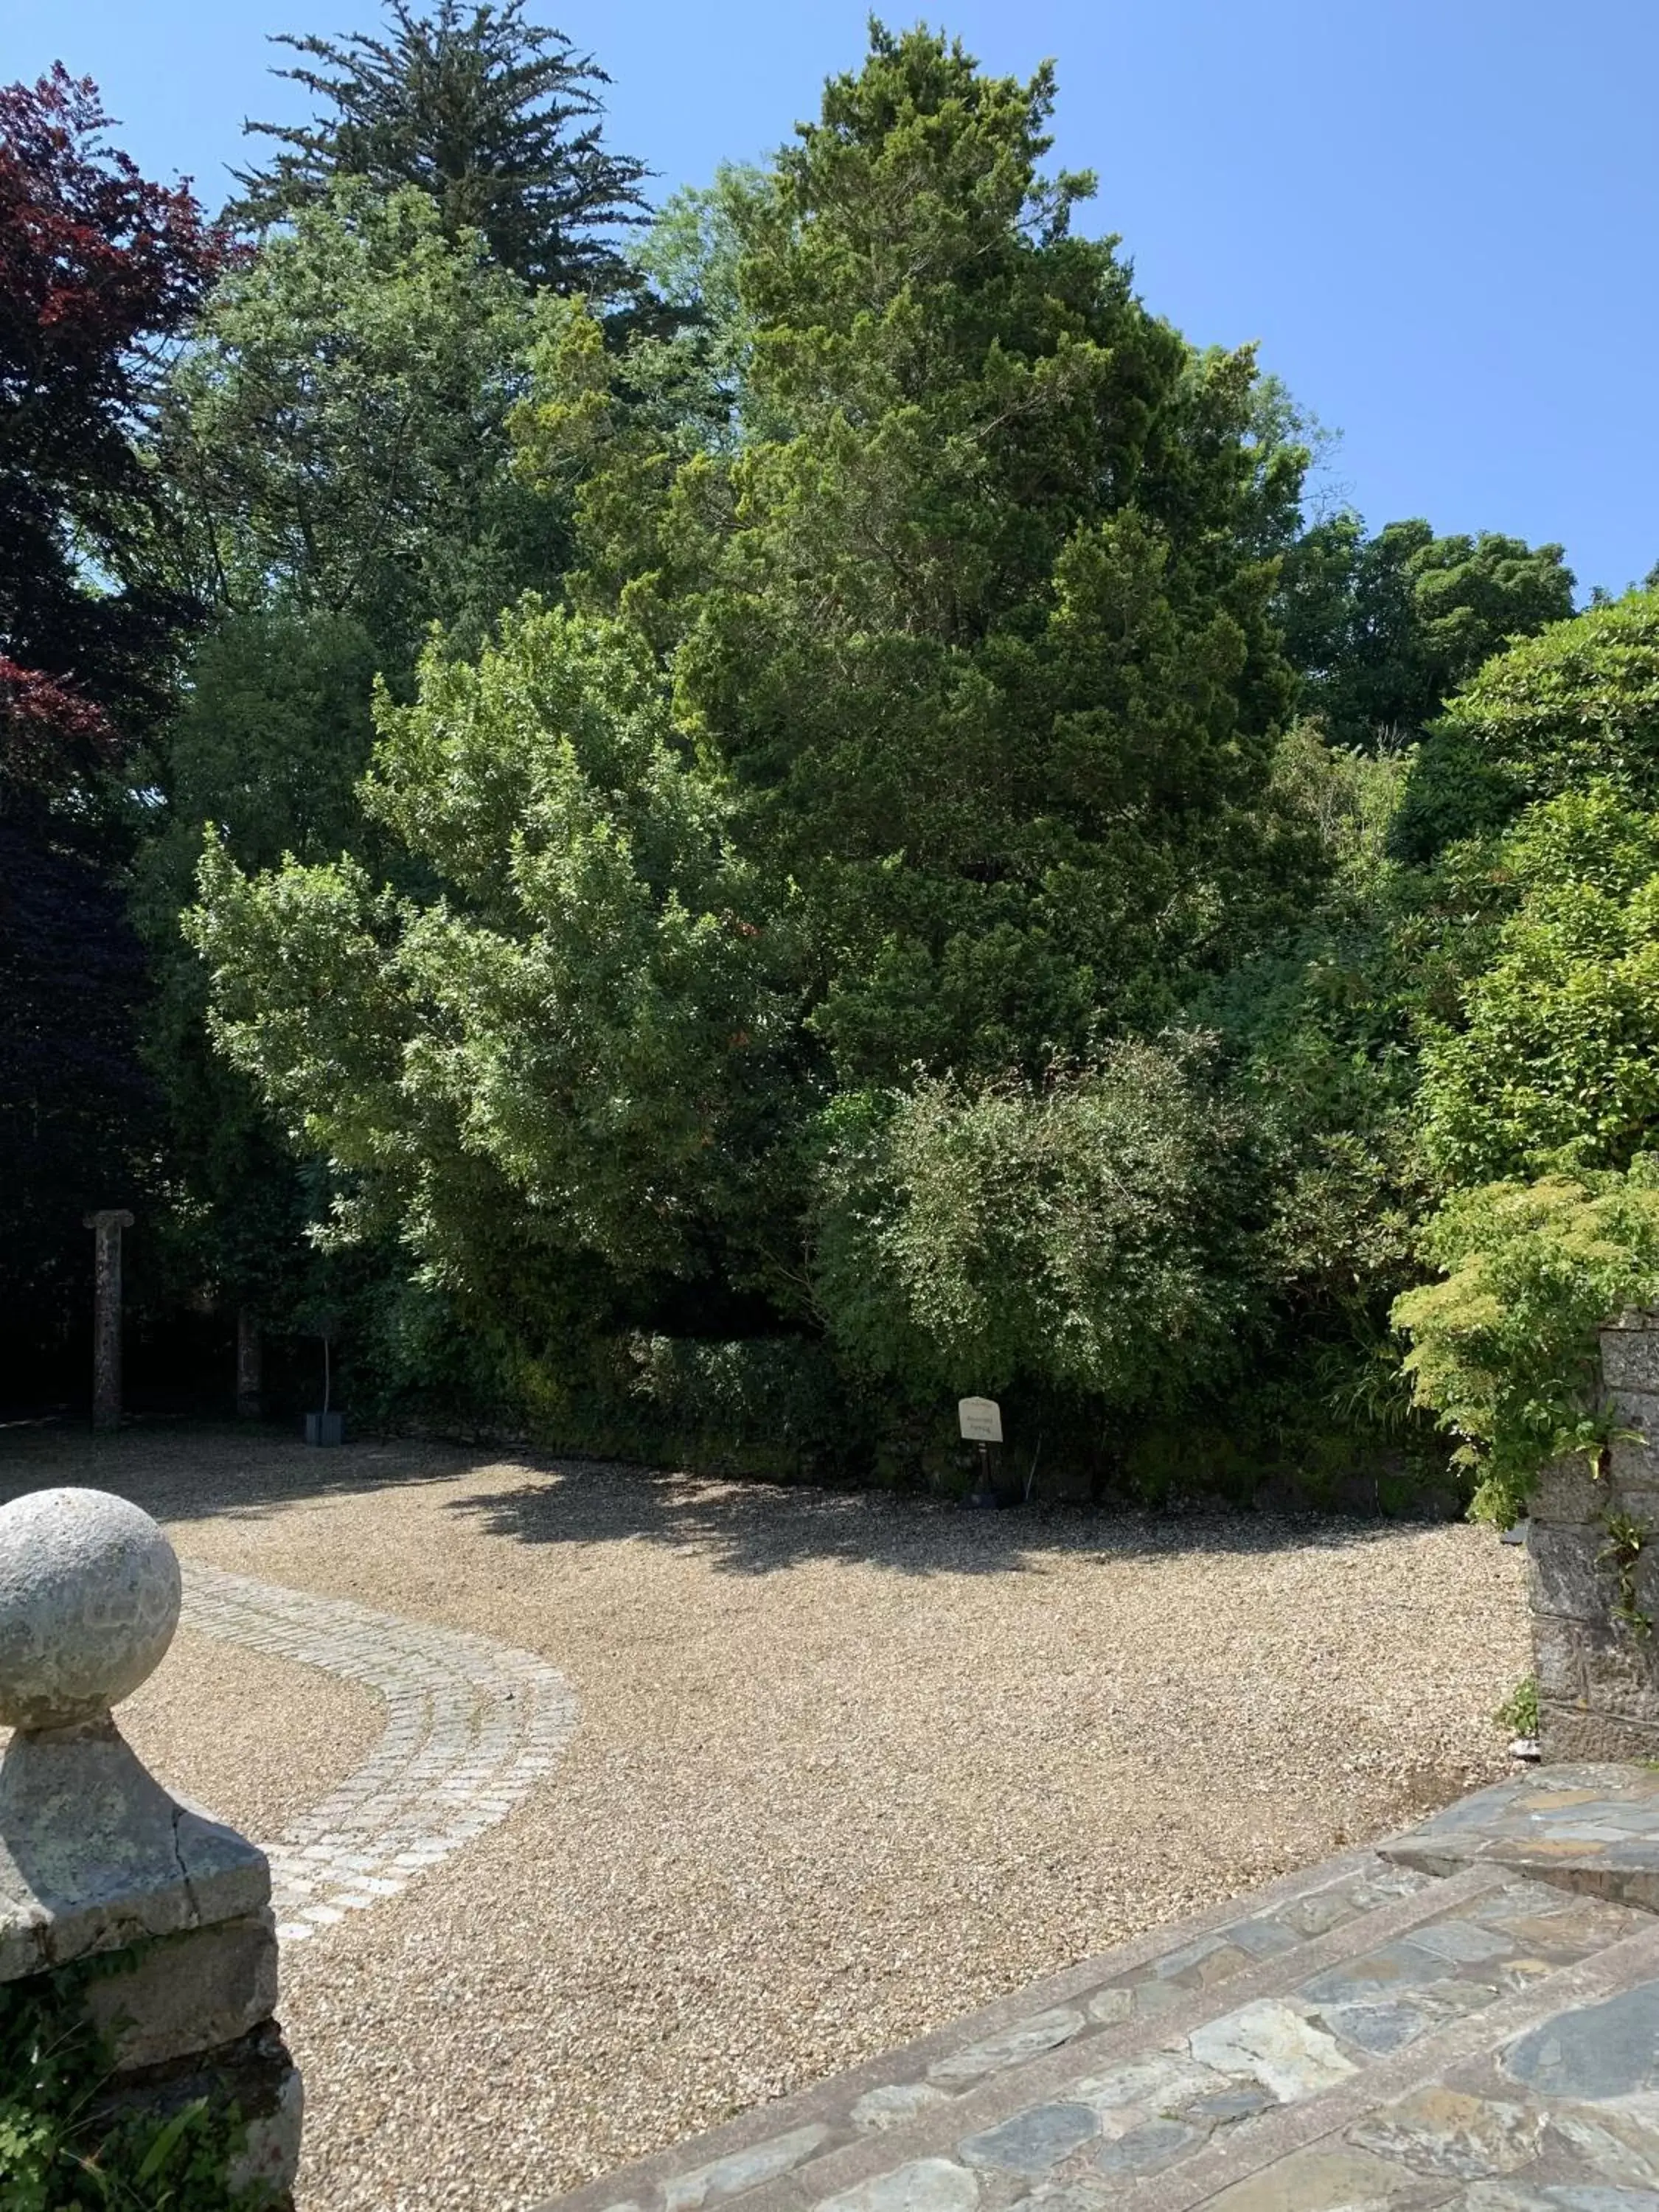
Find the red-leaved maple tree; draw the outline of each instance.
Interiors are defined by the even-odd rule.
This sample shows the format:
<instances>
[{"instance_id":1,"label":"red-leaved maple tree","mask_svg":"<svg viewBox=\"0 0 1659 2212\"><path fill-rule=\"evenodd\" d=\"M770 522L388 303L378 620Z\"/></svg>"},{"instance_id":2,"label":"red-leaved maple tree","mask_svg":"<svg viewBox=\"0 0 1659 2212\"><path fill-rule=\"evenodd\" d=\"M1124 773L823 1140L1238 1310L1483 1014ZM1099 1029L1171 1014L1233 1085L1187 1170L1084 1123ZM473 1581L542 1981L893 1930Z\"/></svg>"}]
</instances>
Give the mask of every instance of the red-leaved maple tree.
<instances>
[{"instance_id":1,"label":"red-leaved maple tree","mask_svg":"<svg viewBox=\"0 0 1659 2212\"><path fill-rule=\"evenodd\" d=\"M110 124L92 81L75 79L59 64L35 83L0 87L0 780L35 788L64 785L114 753L124 714L152 694L158 658L186 611L144 557L154 510L134 440L163 349L184 327L221 263L225 247L184 181L169 187L144 179L129 156L106 143Z\"/></svg>"}]
</instances>

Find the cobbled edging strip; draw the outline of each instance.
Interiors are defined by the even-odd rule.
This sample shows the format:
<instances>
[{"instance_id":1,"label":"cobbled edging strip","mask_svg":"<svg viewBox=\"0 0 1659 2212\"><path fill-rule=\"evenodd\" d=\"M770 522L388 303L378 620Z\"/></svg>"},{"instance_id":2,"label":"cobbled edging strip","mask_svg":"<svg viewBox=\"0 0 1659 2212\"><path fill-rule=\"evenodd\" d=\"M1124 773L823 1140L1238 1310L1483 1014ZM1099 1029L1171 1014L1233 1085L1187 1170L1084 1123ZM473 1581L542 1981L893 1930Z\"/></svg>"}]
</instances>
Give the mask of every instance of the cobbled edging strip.
<instances>
[{"instance_id":1,"label":"cobbled edging strip","mask_svg":"<svg viewBox=\"0 0 1659 2212\"><path fill-rule=\"evenodd\" d=\"M473 1634L403 1620L337 1599L273 1586L203 1565L185 1561L184 1623L194 1632L357 1681L385 1700L387 1724L370 1759L266 1848L280 1937L297 1942L399 1891L498 1822L556 1766L574 1729L578 1698L562 1674L535 1656Z\"/></svg>"}]
</instances>

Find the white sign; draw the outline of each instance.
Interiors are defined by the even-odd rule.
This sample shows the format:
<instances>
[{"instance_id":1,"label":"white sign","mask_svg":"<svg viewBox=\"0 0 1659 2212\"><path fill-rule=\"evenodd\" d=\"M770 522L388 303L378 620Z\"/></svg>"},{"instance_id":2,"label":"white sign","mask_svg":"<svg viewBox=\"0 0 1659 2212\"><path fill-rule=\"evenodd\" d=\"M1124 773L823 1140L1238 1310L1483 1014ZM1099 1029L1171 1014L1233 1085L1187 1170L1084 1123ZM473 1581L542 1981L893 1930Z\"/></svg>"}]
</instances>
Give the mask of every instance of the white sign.
<instances>
[{"instance_id":1,"label":"white sign","mask_svg":"<svg viewBox=\"0 0 1659 2212\"><path fill-rule=\"evenodd\" d=\"M958 1401L960 1432L963 1438L971 1441L1000 1443L1004 1441L1000 1407L997 1402L983 1397L968 1397Z\"/></svg>"}]
</instances>

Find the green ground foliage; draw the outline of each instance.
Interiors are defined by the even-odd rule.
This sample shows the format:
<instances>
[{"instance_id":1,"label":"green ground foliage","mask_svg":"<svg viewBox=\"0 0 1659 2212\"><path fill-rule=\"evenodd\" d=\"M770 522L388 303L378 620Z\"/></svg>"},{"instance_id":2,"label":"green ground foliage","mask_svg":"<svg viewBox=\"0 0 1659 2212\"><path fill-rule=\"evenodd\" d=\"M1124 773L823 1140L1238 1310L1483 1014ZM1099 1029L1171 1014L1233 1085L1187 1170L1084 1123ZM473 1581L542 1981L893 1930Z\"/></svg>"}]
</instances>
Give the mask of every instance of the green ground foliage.
<instances>
[{"instance_id":1,"label":"green ground foliage","mask_svg":"<svg viewBox=\"0 0 1659 2212\"><path fill-rule=\"evenodd\" d=\"M1207 1488L1398 1507L1483 1485L1484 1510L1511 1510L1540 1453L1582 1441L1587 1352L1603 1306L1646 1294L1659 895L1659 599L1644 592L1575 617L1561 548L1304 511L1313 429L1250 353L1197 349L1137 294L1127 258L1091 220L1092 179L1047 167L1053 77L994 78L945 36L872 27L868 52L769 163L726 170L635 229L640 165L602 152L589 63L518 13L442 9L349 41L299 40L319 116L246 180L241 244L201 305L132 445L167 520L163 566L191 613L124 803L140 825L118 873L150 975L137 1064L161 1117L150 1182L168 1295L331 1341L351 1413L775 1474L959 1483L951 1399L999 1395L1021 1482L1157 1499ZM459 140L431 141L433 86L448 85Z\"/></svg>"},{"instance_id":2,"label":"green ground foliage","mask_svg":"<svg viewBox=\"0 0 1659 2212\"><path fill-rule=\"evenodd\" d=\"M87 1985L131 1971L137 1954L126 1951L98 1955L54 1972L0 1984L0 2198L10 2212L262 2212L275 2193L261 2184L230 2194L226 2174L242 2150L246 2130L234 2110L216 2111L200 2097L154 2117L114 2112L103 2101L112 2075L111 2056L85 2008Z\"/></svg>"}]
</instances>

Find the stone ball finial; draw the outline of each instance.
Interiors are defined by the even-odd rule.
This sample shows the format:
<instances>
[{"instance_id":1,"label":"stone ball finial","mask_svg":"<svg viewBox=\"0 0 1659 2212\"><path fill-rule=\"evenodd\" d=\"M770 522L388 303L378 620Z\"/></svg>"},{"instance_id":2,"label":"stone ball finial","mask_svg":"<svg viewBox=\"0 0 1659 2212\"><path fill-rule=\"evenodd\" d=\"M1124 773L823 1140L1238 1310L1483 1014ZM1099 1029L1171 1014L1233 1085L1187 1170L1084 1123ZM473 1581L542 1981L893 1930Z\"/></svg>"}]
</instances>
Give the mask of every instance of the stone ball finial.
<instances>
[{"instance_id":1,"label":"stone ball finial","mask_svg":"<svg viewBox=\"0 0 1659 2212\"><path fill-rule=\"evenodd\" d=\"M161 1661L175 1633L181 1604L180 1571L174 1551L160 1526L137 1506L112 1494L88 1488L60 1487L29 1493L0 1508L0 1723L28 1730L69 1726L95 1718L137 1688Z\"/></svg>"}]
</instances>

